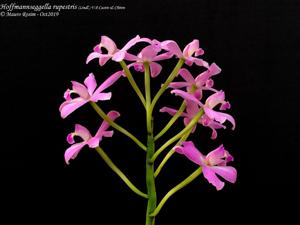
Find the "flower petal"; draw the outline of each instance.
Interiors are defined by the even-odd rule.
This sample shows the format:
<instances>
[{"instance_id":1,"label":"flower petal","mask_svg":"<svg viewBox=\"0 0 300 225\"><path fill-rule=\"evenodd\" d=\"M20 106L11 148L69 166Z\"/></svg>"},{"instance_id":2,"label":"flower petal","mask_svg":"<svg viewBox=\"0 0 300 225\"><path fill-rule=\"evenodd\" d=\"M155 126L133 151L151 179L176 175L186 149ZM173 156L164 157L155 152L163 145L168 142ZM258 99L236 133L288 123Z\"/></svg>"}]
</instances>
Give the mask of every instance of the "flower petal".
<instances>
[{"instance_id":1,"label":"flower petal","mask_svg":"<svg viewBox=\"0 0 300 225\"><path fill-rule=\"evenodd\" d=\"M210 127L212 131L211 138L213 140L217 138L217 132L215 128Z\"/></svg>"},{"instance_id":2,"label":"flower petal","mask_svg":"<svg viewBox=\"0 0 300 225\"><path fill-rule=\"evenodd\" d=\"M209 68L210 74L212 76L213 76L220 73L221 72L221 68L217 65L218 64L212 63Z\"/></svg>"},{"instance_id":3,"label":"flower petal","mask_svg":"<svg viewBox=\"0 0 300 225\"><path fill-rule=\"evenodd\" d=\"M171 115L174 116L176 114L178 110L171 108L168 107L164 107L160 109L160 112L166 112ZM183 112L181 115L181 116L185 116L183 117L187 116L187 114Z\"/></svg>"},{"instance_id":4,"label":"flower petal","mask_svg":"<svg viewBox=\"0 0 300 225\"><path fill-rule=\"evenodd\" d=\"M141 42L145 42L150 44L153 45L153 41L150 40L152 39L146 38L141 38L135 43Z\"/></svg>"},{"instance_id":5,"label":"flower petal","mask_svg":"<svg viewBox=\"0 0 300 225\"><path fill-rule=\"evenodd\" d=\"M166 52L164 53L163 53L154 57L152 61L159 61L167 59L169 59L174 55L170 52Z\"/></svg>"},{"instance_id":6,"label":"flower petal","mask_svg":"<svg viewBox=\"0 0 300 225\"><path fill-rule=\"evenodd\" d=\"M212 109L217 105L223 103L225 98L225 94L224 91L221 91L217 92L209 96L206 101L206 105L210 108Z\"/></svg>"},{"instance_id":7,"label":"flower petal","mask_svg":"<svg viewBox=\"0 0 300 225\"><path fill-rule=\"evenodd\" d=\"M203 49L202 48L198 48L195 52L195 55L196 57L204 54L205 53Z\"/></svg>"},{"instance_id":8,"label":"flower petal","mask_svg":"<svg viewBox=\"0 0 300 225\"><path fill-rule=\"evenodd\" d=\"M113 55L112 60L118 62L122 61L125 57L126 53L126 51L121 50L117 52Z\"/></svg>"},{"instance_id":9,"label":"flower petal","mask_svg":"<svg viewBox=\"0 0 300 225\"><path fill-rule=\"evenodd\" d=\"M212 166L214 167L210 167L212 171L213 170L216 173L222 177L226 180L232 183L235 183L236 181L237 176L237 172L235 168L230 166Z\"/></svg>"},{"instance_id":10,"label":"flower petal","mask_svg":"<svg viewBox=\"0 0 300 225\"><path fill-rule=\"evenodd\" d=\"M166 112L171 115L174 116L177 112L178 110L172 108L166 107L161 108L159 111L162 112Z\"/></svg>"},{"instance_id":11,"label":"flower petal","mask_svg":"<svg viewBox=\"0 0 300 225\"><path fill-rule=\"evenodd\" d=\"M104 101L109 100L111 99L112 93L110 92L106 93L100 93L94 94L90 100L94 102L100 101Z\"/></svg>"},{"instance_id":12,"label":"flower petal","mask_svg":"<svg viewBox=\"0 0 300 225\"><path fill-rule=\"evenodd\" d=\"M92 60L96 58L99 58L100 54L100 53L97 52L93 52L89 54L86 60L86 64L87 64Z\"/></svg>"},{"instance_id":13,"label":"flower petal","mask_svg":"<svg viewBox=\"0 0 300 225\"><path fill-rule=\"evenodd\" d=\"M88 101L80 97L79 97L69 101L65 101L65 102L61 104L60 109L61 117L64 118L65 118L74 111L86 103Z\"/></svg>"},{"instance_id":14,"label":"flower petal","mask_svg":"<svg viewBox=\"0 0 300 225\"><path fill-rule=\"evenodd\" d=\"M133 66L135 70L135 71L140 72L144 72L144 67L143 63L137 62L135 63L130 64L130 66L133 65Z\"/></svg>"},{"instance_id":15,"label":"flower petal","mask_svg":"<svg viewBox=\"0 0 300 225\"><path fill-rule=\"evenodd\" d=\"M107 50L109 55L110 55L114 54L117 49L117 47L114 41L108 37L106 36L101 36L101 45Z\"/></svg>"},{"instance_id":16,"label":"flower petal","mask_svg":"<svg viewBox=\"0 0 300 225\"><path fill-rule=\"evenodd\" d=\"M183 51L183 54L185 57L189 57L193 55L199 48L199 40L195 39L186 46Z\"/></svg>"},{"instance_id":17,"label":"flower petal","mask_svg":"<svg viewBox=\"0 0 300 225\"><path fill-rule=\"evenodd\" d=\"M195 63L196 65L201 66L208 68L209 68L209 64L205 61L201 59L193 57L189 57L189 60Z\"/></svg>"},{"instance_id":18,"label":"flower petal","mask_svg":"<svg viewBox=\"0 0 300 225\"><path fill-rule=\"evenodd\" d=\"M97 132L95 136L101 136L103 132L107 130L110 125L109 124L107 121L103 121ZM120 113L116 111L111 111L106 115L113 121L120 116Z\"/></svg>"},{"instance_id":19,"label":"flower petal","mask_svg":"<svg viewBox=\"0 0 300 225\"><path fill-rule=\"evenodd\" d=\"M154 57L158 54L157 53L152 45L148 45L150 46L147 46L141 50L141 51L138 55L138 57L142 59L142 61L146 62L144 61L152 62Z\"/></svg>"},{"instance_id":20,"label":"flower petal","mask_svg":"<svg viewBox=\"0 0 300 225\"><path fill-rule=\"evenodd\" d=\"M84 80L84 83L87 88L89 94L91 97L97 85L97 83L95 79L95 75L94 77L93 73L90 73L88 77Z\"/></svg>"},{"instance_id":21,"label":"flower petal","mask_svg":"<svg viewBox=\"0 0 300 225\"><path fill-rule=\"evenodd\" d=\"M94 137L91 138L88 142L89 147L93 148L97 147L102 139L102 137L112 137L113 133L113 131L107 131L108 127L109 127L109 123L105 121L103 121L97 132ZM121 115L116 111L111 111L106 115L113 121Z\"/></svg>"},{"instance_id":22,"label":"flower petal","mask_svg":"<svg viewBox=\"0 0 300 225\"><path fill-rule=\"evenodd\" d=\"M181 58L183 56L182 52L179 47L177 43L176 42L171 40L169 40L161 42L161 48L170 52L174 54L179 58Z\"/></svg>"},{"instance_id":23,"label":"flower petal","mask_svg":"<svg viewBox=\"0 0 300 225\"><path fill-rule=\"evenodd\" d=\"M225 157L226 163L229 162L234 161L234 157L227 151L225 149Z\"/></svg>"},{"instance_id":24,"label":"flower petal","mask_svg":"<svg viewBox=\"0 0 300 225\"><path fill-rule=\"evenodd\" d=\"M66 164L69 164L69 160L71 159L75 159L77 156L80 150L83 148L86 143L84 142L80 142L82 143L77 143L70 146L65 152L64 156Z\"/></svg>"},{"instance_id":25,"label":"flower petal","mask_svg":"<svg viewBox=\"0 0 300 225\"><path fill-rule=\"evenodd\" d=\"M232 128L233 131L235 128L235 122L234 118L230 115L225 113L215 111L209 108L205 107L204 108L205 114L211 119L216 120L216 121L221 123L222 124L227 120L233 125Z\"/></svg>"},{"instance_id":26,"label":"flower petal","mask_svg":"<svg viewBox=\"0 0 300 225\"><path fill-rule=\"evenodd\" d=\"M171 82L169 85L170 88L175 88L176 89L186 87L190 86L189 85L189 83L187 82Z\"/></svg>"},{"instance_id":27,"label":"flower petal","mask_svg":"<svg viewBox=\"0 0 300 225\"><path fill-rule=\"evenodd\" d=\"M192 118L200 111L200 109L198 105L198 104L195 103L191 101L186 101L186 111L189 117Z\"/></svg>"},{"instance_id":28,"label":"flower petal","mask_svg":"<svg viewBox=\"0 0 300 225\"><path fill-rule=\"evenodd\" d=\"M189 66L192 66L194 62L193 58L194 59L193 57L190 57L185 59L185 64Z\"/></svg>"},{"instance_id":29,"label":"flower petal","mask_svg":"<svg viewBox=\"0 0 300 225\"><path fill-rule=\"evenodd\" d=\"M204 157L201 153L194 145L192 141L185 141L187 142L183 142L182 145L184 147L179 147L179 149L177 145L174 149L177 152L181 154L183 154L190 160L195 163L199 165L203 165L204 163Z\"/></svg>"},{"instance_id":30,"label":"flower petal","mask_svg":"<svg viewBox=\"0 0 300 225\"><path fill-rule=\"evenodd\" d=\"M105 65L107 61L111 58L111 56L107 54L100 54L99 57L99 65L101 66Z\"/></svg>"},{"instance_id":31,"label":"flower petal","mask_svg":"<svg viewBox=\"0 0 300 225\"><path fill-rule=\"evenodd\" d=\"M203 165L202 170L204 176L208 181L210 183L214 186L215 186L217 190L221 190L224 186L225 185L224 182L223 182L217 177L215 173L211 168L211 167L204 166Z\"/></svg>"},{"instance_id":32,"label":"flower petal","mask_svg":"<svg viewBox=\"0 0 300 225\"><path fill-rule=\"evenodd\" d=\"M84 85L80 83L75 81L71 81L72 85L72 88L74 92L75 92L79 95L81 96L79 97L85 98L85 99L89 97L89 94L87 89Z\"/></svg>"},{"instance_id":33,"label":"flower petal","mask_svg":"<svg viewBox=\"0 0 300 225\"><path fill-rule=\"evenodd\" d=\"M221 128L225 129L226 127L218 122L216 122L211 119L206 115L203 115L201 119L201 121L202 125L208 127L212 130L211 139L216 139L217 137L217 133L216 129L221 129Z\"/></svg>"},{"instance_id":34,"label":"flower petal","mask_svg":"<svg viewBox=\"0 0 300 225\"><path fill-rule=\"evenodd\" d=\"M213 166L217 165L225 159L223 159L225 156L225 149L222 144L221 146L220 144L220 146L209 153L207 154L206 159L212 167Z\"/></svg>"},{"instance_id":35,"label":"flower petal","mask_svg":"<svg viewBox=\"0 0 300 225\"><path fill-rule=\"evenodd\" d=\"M75 142L74 137L74 133L70 133L68 134L66 139L69 144L74 144Z\"/></svg>"},{"instance_id":36,"label":"flower petal","mask_svg":"<svg viewBox=\"0 0 300 225\"><path fill-rule=\"evenodd\" d=\"M94 148L98 147L100 142L101 142L102 138L102 136L94 136L96 137L91 137L93 138L89 139L87 143L90 148Z\"/></svg>"},{"instance_id":37,"label":"flower petal","mask_svg":"<svg viewBox=\"0 0 300 225\"><path fill-rule=\"evenodd\" d=\"M137 57L137 56L126 52L125 57L124 59L130 61L136 61L140 59Z\"/></svg>"},{"instance_id":38,"label":"flower petal","mask_svg":"<svg viewBox=\"0 0 300 225\"><path fill-rule=\"evenodd\" d=\"M112 137L114 133L114 131L105 131L101 134L103 134L103 137Z\"/></svg>"},{"instance_id":39,"label":"flower petal","mask_svg":"<svg viewBox=\"0 0 300 225\"><path fill-rule=\"evenodd\" d=\"M109 87L113 84L122 76L123 72L124 71L118 71L113 74L100 85L94 93L95 94L101 93L104 90Z\"/></svg>"},{"instance_id":40,"label":"flower petal","mask_svg":"<svg viewBox=\"0 0 300 225\"><path fill-rule=\"evenodd\" d=\"M207 88L209 88L213 87L214 83L215 82L211 79L208 79L205 84L206 89Z\"/></svg>"},{"instance_id":41,"label":"flower petal","mask_svg":"<svg viewBox=\"0 0 300 225\"><path fill-rule=\"evenodd\" d=\"M101 53L102 53L101 47L100 44L98 44L93 48L94 52Z\"/></svg>"},{"instance_id":42,"label":"flower petal","mask_svg":"<svg viewBox=\"0 0 300 225\"><path fill-rule=\"evenodd\" d=\"M150 69L151 77L153 78L157 76L161 71L162 70L162 66L159 64L155 62L151 62L150 65Z\"/></svg>"},{"instance_id":43,"label":"flower petal","mask_svg":"<svg viewBox=\"0 0 300 225\"><path fill-rule=\"evenodd\" d=\"M150 43L154 48L157 52L160 52L162 48L161 47L161 42L155 39L153 39Z\"/></svg>"},{"instance_id":44,"label":"flower petal","mask_svg":"<svg viewBox=\"0 0 300 225\"><path fill-rule=\"evenodd\" d=\"M224 110L232 108L231 107L231 106L229 102L225 102L221 104L223 105L220 106L220 110Z\"/></svg>"},{"instance_id":45,"label":"flower petal","mask_svg":"<svg viewBox=\"0 0 300 225\"><path fill-rule=\"evenodd\" d=\"M80 137L85 141L86 141L91 138L91 135L88 129L85 127L79 124L75 124L75 135Z\"/></svg>"},{"instance_id":46,"label":"flower petal","mask_svg":"<svg viewBox=\"0 0 300 225\"><path fill-rule=\"evenodd\" d=\"M197 88L194 93L194 95L196 98L201 100L203 95L202 90L201 88Z\"/></svg>"},{"instance_id":47,"label":"flower petal","mask_svg":"<svg viewBox=\"0 0 300 225\"><path fill-rule=\"evenodd\" d=\"M142 39L140 37L138 34L137 36L130 40L121 50L126 51L133 46ZM141 40L143 41L147 41L149 40L145 38L143 39Z\"/></svg>"},{"instance_id":48,"label":"flower petal","mask_svg":"<svg viewBox=\"0 0 300 225\"><path fill-rule=\"evenodd\" d=\"M192 84L193 83L195 83L195 80L191 73L187 70L187 69L183 68L179 70L179 73L182 78L188 82Z\"/></svg>"},{"instance_id":49,"label":"flower petal","mask_svg":"<svg viewBox=\"0 0 300 225\"><path fill-rule=\"evenodd\" d=\"M175 89L171 91L171 93L181 97L186 100L189 101L191 101L195 103L200 105L201 106L203 105L199 100L195 98L196 97L188 93L181 90Z\"/></svg>"},{"instance_id":50,"label":"flower petal","mask_svg":"<svg viewBox=\"0 0 300 225\"><path fill-rule=\"evenodd\" d=\"M67 89L64 94L64 99L68 101L72 100L71 95L72 91L69 89Z\"/></svg>"}]
</instances>

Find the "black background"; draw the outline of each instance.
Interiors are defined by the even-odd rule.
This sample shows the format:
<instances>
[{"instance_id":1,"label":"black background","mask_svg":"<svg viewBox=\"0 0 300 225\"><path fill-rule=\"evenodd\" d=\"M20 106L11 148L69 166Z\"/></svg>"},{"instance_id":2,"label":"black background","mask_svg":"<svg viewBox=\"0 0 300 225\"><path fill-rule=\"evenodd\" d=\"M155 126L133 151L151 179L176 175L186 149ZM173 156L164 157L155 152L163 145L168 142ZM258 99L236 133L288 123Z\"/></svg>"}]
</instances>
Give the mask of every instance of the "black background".
<instances>
[{"instance_id":1,"label":"black background","mask_svg":"<svg viewBox=\"0 0 300 225\"><path fill-rule=\"evenodd\" d=\"M125 2L114 2L94 1L93 4L124 5L127 10L83 13L75 12L62 12L58 18L0 18L0 52L1 57L0 82L1 107L0 202L0 224L144 224L146 201L131 192L122 182L104 163L96 152L86 147L69 166L65 165L63 155L68 145L65 140L66 135L74 129L74 123L84 124L93 134L101 121L91 107L86 105L64 120L60 118L58 108L63 100L62 94L70 85L70 80L83 81L87 73L94 72L99 82L120 68L113 62L102 68L98 67L96 60L86 66L85 61L93 46L99 42L101 35L109 35L120 47L137 34L159 40L174 39L183 47L194 38L198 39L206 52L203 58L211 63L216 62L222 69L222 74L215 77L216 88L224 90L232 106L230 113L236 118L237 128L233 132L229 129L220 131L217 141L211 141L209 129L201 128L191 137L204 154L222 143L235 157L234 165L238 170L238 179L235 185L227 183L222 191L217 192L202 176L170 199L157 218L157 224L296 224L299 211L299 171L300 167L299 138L299 90L298 86L300 39L300 1L214 1L210 0L192 1L153 1ZM112 87L113 96L111 101L100 103L106 111L113 109L120 111L122 115L117 121L145 142L145 135L143 108L126 80L122 79ZM101 144L107 153L139 188L145 191L144 172L145 154L130 140L116 131L113 139L105 139ZM169 162L157 180L157 186L159 198L197 167L180 155L175 155ZM164 70L153 82L153 91L163 82L175 63L175 59L165 65ZM159 100L158 108L166 105L175 107L180 105L180 100L172 95ZM155 112L157 132L168 121L169 116ZM135 73L136 80L142 85L142 74ZM177 132L183 124L178 122ZM65 3L80 4L76 1Z\"/></svg>"}]
</instances>

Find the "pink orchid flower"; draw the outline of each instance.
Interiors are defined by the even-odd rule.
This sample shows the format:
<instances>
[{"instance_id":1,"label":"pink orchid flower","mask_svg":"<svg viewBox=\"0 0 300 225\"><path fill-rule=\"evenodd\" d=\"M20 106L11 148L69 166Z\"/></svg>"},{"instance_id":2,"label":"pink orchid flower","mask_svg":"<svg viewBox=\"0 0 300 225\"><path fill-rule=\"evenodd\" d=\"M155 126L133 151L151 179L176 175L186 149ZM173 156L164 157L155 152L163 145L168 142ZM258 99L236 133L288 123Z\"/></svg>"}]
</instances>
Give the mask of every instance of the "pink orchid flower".
<instances>
[{"instance_id":1,"label":"pink orchid flower","mask_svg":"<svg viewBox=\"0 0 300 225\"><path fill-rule=\"evenodd\" d=\"M86 145L87 145L91 148L95 148L100 145L99 144L103 137L112 137L113 133L113 131L107 131L109 124L105 121L103 121L103 122L99 128L95 136L92 137L92 136L88 130L88 129L83 126L79 124L75 124L75 131L67 136L67 142L72 145L66 150L64 155L65 161L68 165L70 159L75 159L82 148ZM115 120L116 118L120 116L120 114L116 111L110 111L107 115L111 120ZM82 140L82 142L76 143L75 144L74 136L79 136Z\"/></svg>"},{"instance_id":2,"label":"pink orchid flower","mask_svg":"<svg viewBox=\"0 0 300 225\"><path fill-rule=\"evenodd\" d=\"M186 81L180 82L173 82L169 84L169 87L174 88L181 88L186 87L186 88L189 93L193 93L194 95L197 99L201 99L202 97L202 90L211 90L216 92L216 90L212 89L213 84L213 80L209 78L215 75L219 74L222 70L214 63L209 66L207 70L200 74L195 78L192 75L188 70L184 68L179 71L179 75Z\"/></svg>"},{"instance_id":3,"label":"pink orchid flower","mask_svg":"<svg viewBox=\"0 0 300 225\"><path fill-rule=\"evenodd\" d=\"M231 166L227 166L227 162L233 161L233 157L224 149L223 145L221 145L217 148L209 153L208 155L204 156L194 145L192 141L182 142L182 146L177 146L173 149L179 153L185 155L188 159L202 167L202 171L204 176L208 181L210 183L215 186L217 190L221 190L224 186L224 182L219 179L217 175L232 183L236 183L237 173L235 168Z\"/></svg>"},{"instance_id":4,"label":"pink orchid flower","mask_svg":"<svg viewBox=\"0 0 300 225\"><path fill-rule=\"evenodd\" d=\"M178 58L182 58L185 59L185 64L186 64L190 66L194 63L199 66L203 66L207 68L209 67L209 64L205 61L201 59L196 57L204 54L204 50L203 49L199 47L199 40L195 39L186 46L182 52L180 48L178 45L175 41L169 40L161 42L160 45L161 48L170 52L177 56Z\"/></svg>"},{"instance_id":5,"label":"pink orchid flower","mask_svg":"<svg viewBox=\"0 0 300 225\"><path fill-rule=\"evenodd\" d=\"M216 139L217 137L217 133L216 129L221 129L221 128L225 129L226 127L222 124L211 119L206 115L204 114L200 119L198 122L200 124L206 127L208 127L212 130L211 139ZM190 101L186 101L187 106L186 108L186 112L183 112L180 116L184 118L183 121L185 126L187 126L194 117L200 110L200 107L195 103ZM178 110L172 108L166 107L164 107L160 109L160 112L165 112L173 116L175 115L175 114ZM191 132L192 133L194 133L197 127L197 123L193 128Z\"/></svg>"},{"instance_id":6,"label":"pink orchid flower","mask_svg":"<svg viewBox=\"0 0 300 225\"><path fill-rule=\"evenodd\" d=\"M74 111L85 104L90 101L95 102L99 101L103 101L111 99L111 92L105 93L104 90L109 87L120 78L121 75L123 75L123 71L118 71L112 75L107 79L96 89L97 85L94 75L91 73L84 81L84 85L76 81L72 81L72 90L68 89L64 95L65 101L60 105L59 109L62 118L65 118ZM71 94L75 93L79 96L73 99L72 100Z\"/></svg>"},{"instance_id":7,"label":"pink orchid flower","mask_svg":"<svg viewBox=\"0 0 300 225\"><path fill-rule=\"evenodd\" d=\"M176 89L171 91L171 93L173 93L176 95L180 96L186 100L189 101L193 102L197 104L204 109L205 114L210 120L218 122L219 124L223 124L227 119L233 125L232 128L234 131L235 127L235 121L233 117L231 115L213 110L217 105L221 104L220 106L220 110L225 110L230 108L230 103L226 101L225 100L225 94L223 91L219 91L213 94L207 98L205 104L202 103L194 96L188 93L181 90ZM196 112L195 111L195 106L189 110L193 111L190 113L191 115ZM190 108L192 105L194 104L190 104Z\"/></svg>"},{"instance_id":8,"label":"pink orchid flower","mask_svg":"<svg viewBox=\"0 0 300 225\"><path fill-rule=\"evenodd\" d=\"M98 57L99 61L99 65L102 66L110 59L112 58L112 60L118 62L122 61L125 57L127 50L129 49L137 43L140 42L146 42L151 43L150 39L146 38L141 38L138 34L137 36L130 40L122 49L118 49L114 41L108 37L106 36L101 36L101 40L100 44L96 45L93 50L95 51L91 53L90 53L86 61L87 64L92 60ZM107 53L103 53L101 49L103 48L106 49Z\"/></svg>"},{"instance_id":9,"label":"pink orchid flower","mask_svg":"<svg viewBox=\"0 0 300 225\"><path fill-rule=\"evenodd\" d=\"M135 62L128 65L128 68L134 66L135 70L140 72L144 72L144 67L143 63L148 62L150 67L150 71L151 77L155 77L161 72L162 68L163 67L159 64L155 62L171 58L173 54L169 52L163 53L159 55L158 54L159 50L154 44L152 45L146 46L146 47L142 49L140 53L136 56L129 53L126 53L125 59L129 61L135 61Z\"/></svg>"}]
</instances>

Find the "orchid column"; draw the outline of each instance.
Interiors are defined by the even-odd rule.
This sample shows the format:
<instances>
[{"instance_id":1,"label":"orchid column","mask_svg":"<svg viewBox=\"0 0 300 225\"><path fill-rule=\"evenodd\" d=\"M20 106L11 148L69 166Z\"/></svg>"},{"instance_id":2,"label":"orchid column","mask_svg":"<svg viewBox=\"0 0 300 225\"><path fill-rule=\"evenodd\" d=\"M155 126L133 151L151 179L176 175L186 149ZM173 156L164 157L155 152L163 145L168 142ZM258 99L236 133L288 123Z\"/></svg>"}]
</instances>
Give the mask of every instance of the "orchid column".
<instances>
[{"instance_id":1,"label":"orchid column","mask_svg":"<svg viewBox=\"0 0 300 225\"><path fill-rule=\"evenodd\" d=\"M229 101L225 101L225 93L214 88L212 77L220 73L221 69L214 63L210 64L197 57L204 54L198 40L194 40L185 47L182 52L175 41L169 40L161 42L137 36L128 42L123 48L119 49L114 42L106 36L102 36L100 43L95 46L93 51L87 58L87 63L98 58L100 66L104 66L110 59L118 63L121 69L110 76L98 87L95 76L91 74L84 80L84 84L72 80L72 90L68 89L64 95L65 100L59 108L62 118L66 118L74 111L88 103L90 104L103 121L94 137L83 125L75 124L75 131L66 136L68 143L72 145L65 151L65 160L68 165L71 159L75 159L79 152L86 145L97 151L104 161L124 182L133 192L147 200L146 225L154 225L156 217L164 205L171 196L191 182L201 174L219 191L224 187L224 182L220 180L219 176L232 183L236 181L237 171L232 167L226 164L234 159L225 148L221 145L206 155L202 154L196 147L192 141L188 141L190 134L196 131L197 124L212 128L212 140L217 138L217 129L226 128L224 124L228 120L235 128L235 120L231 115L214 110L220 104L219 110L230 109ZM99 104L111 99L113 93L104 91L112 86L122 76L127 78L130 84L140 101L145 113L147 143L145 144L114 120L121 116L119 112L112 110L108 113L104 112ZM139 148L146 152L146 192L140 191L129 179L113 162L99 145L104 137L113 137L113 130L108 131L109 126L120 132L136 143ZM198 166L196 170L189 176L169 191L161 200L157 201L155 180L169 159L176 152L184 155ZM181 97L182 101L181 107L177 110L169 107L164 107L159 111L166 112L172 116L170 120L161 131L154 135L153 124L156 122L153 117L156 104L168 88L172 88L171 93ZM162 72L162 66L157 62L169 59L175 56L178 62L158 91L152 97L151 82ZM155 150L155 141L161 138L171 128L180 117L183 117L184 126L182 130ZM137 72L144 72L144 92L138 86L131 72L132 67ZM190 66L195 65L206 69L201 73L195 78L184 65ZM139 43L143 43L147 45L136 55L129 53L130 48ZM168 147L169 151L155 169L154 163ZM203 103L203 92L213 92ZM83 142L75 143L74 136L80 136ZM179 74L184 80L172 82ZM79 95L75 98L71 98L73 94ZM104 48L106 53L101 52Z\"/></svg>"}]
</instances>

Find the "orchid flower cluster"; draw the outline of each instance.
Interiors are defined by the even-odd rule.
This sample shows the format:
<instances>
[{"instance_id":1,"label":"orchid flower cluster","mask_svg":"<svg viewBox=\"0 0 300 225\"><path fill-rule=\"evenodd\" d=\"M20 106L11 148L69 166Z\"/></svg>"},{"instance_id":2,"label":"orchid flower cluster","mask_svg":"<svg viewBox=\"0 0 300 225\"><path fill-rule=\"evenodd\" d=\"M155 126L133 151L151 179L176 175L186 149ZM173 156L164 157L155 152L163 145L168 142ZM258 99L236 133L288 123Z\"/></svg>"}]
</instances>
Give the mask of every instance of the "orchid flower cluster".
<instances>
[{"instance_id":1,"label":"orchid flower cluster","mask_svg":"<svg viewBox=\"0 0 300 225\"><path fill-rule=\"evenodd\" d=\"M229 102L225 100L225 91L215 89L213 78L222 71L215 63L210 64L199 57L204 55L204 50L200 48L198 40L192 40L182 51L176 42L172 40L161 41L137 36L130 40L123 48L119 49L113 40L106 36L101 36L100 42L87 57L86 64L97 59L101 68L110 60L119 64L121 68L108 77L102 84L98 85L95 77L92 73L87 76L83 83L72 81L72 89L67 89L63 96L65 100L59 108L61 117L65 118L73 112L86 104L90 104L103 120L98 130L94 136L82 125L76 123L74 131L67 136L67 142L71 145L65 152L65 160L67 164L74 160L84 146L95 149L107 164L125 183L133 192L147 199L146 225L154 225L155 217L160 211L165 202L175 193L203 173L204 178L219 191L225 186L223 179L231 183L235 183L237 175L236 168L226 165L234 159L222 144L205 155L199 151L193 142L189 138L190 134L196 132L198 126L203 126L211 129L211 139L217 139L218 129L225 129L228 121L234 130L236 122L232 116L224 112L231 107ZM140 100L145 110L145 117L147 128L147 145L143 143L127 130L115 121L121 114L113 109L106 114L100 106L112 98L112 93L107 90L120 79L127 79ZM141 192L113 162L100 146L103 138L112 137L114 131L109 128L111 127L125 135L137 144L140 148L146 152L146 182L147 192ZM170 157L177 153L183 155L197 165L197 169L188 177L168 192L157 205L157 199L155 182L158 175ZM160 132L154 134L153 125L155 121L152 115L155 105L163 93L168 90L183 101L180 108L164 107L159 110L163 113L167 113L172 116L169 121ZM158 62L176 57L178 60L177 64L153 97L151 93L150 84L158 75L162 74L162 67ZM179 118L183 119L184 128L156 150L154 143L169 130ZM144 73L144 94L135 81L132 71ZM146 46L136 55L129 52L131 48L140 43ZM187 69L194 65L202 68L202 72L195 76ZM169 147L168 152L156 168L154 164L160 154ZM80 137L83 141L75 143L74 136Z\"/></svg>"}]
</instances>

